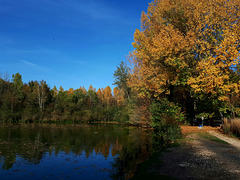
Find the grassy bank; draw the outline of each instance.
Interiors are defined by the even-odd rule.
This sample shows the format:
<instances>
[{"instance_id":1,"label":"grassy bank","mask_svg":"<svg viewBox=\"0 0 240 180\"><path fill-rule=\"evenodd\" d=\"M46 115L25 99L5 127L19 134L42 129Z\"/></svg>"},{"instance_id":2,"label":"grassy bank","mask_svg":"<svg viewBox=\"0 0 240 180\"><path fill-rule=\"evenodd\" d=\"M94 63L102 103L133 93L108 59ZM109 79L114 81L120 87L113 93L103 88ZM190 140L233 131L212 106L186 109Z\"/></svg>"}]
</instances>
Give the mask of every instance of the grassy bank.
<instances>
[{"instance_id":1,"label":"grassy bank","mask_svg":"<svg viewBox=\"0 0 240 180\"><path fill-rule=\"evenodd\" d=\"M229 119L231 120L225 119L224 118L224 123L222 128L224 133L230 135L232 135L236 137L240 138L240 119L238 118L234 118L236 119Z\"/></svg>"}]
</instances>

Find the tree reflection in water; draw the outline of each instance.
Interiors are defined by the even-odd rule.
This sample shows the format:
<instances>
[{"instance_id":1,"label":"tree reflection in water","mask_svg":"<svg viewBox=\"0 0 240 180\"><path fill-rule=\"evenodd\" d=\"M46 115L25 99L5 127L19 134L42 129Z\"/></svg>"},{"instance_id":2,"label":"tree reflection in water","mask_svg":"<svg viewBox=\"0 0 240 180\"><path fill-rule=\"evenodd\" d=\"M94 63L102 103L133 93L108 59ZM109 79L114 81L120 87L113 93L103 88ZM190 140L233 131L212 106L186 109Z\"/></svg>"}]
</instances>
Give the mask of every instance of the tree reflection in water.
<instances>
[{"instance_id":1,"label":"tree reflection in water","mask_svg":"<svg viewBox=\"0 0 240 180\"><path fill-rule=\"evenodd\" d=\"M121 125L104 124L95 124L93 125L65 126L55 126L47 127L43 126L27 127L4 127L0 128L0 163L1 167L0 174L3 178L17 177L23 179L34 176L40 178L44 178L48 176L55 177L63 177L61 176L76 178L96 177L106 179L113 179L122 177L127 179L133 176L136 169L136 165L147 159L152 154L151 131L149 130Z\"/></svg>"}]
</instances>

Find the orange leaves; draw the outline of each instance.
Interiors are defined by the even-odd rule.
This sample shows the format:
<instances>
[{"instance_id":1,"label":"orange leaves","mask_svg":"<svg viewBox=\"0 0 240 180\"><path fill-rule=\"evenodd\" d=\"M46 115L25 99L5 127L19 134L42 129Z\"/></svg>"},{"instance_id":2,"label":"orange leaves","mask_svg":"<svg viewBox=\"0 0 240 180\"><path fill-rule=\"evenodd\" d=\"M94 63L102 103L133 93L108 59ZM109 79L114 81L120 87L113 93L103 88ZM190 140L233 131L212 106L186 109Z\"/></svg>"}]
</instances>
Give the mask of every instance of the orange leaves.
<instances>
[{"instance_id":1,"label":"orange leaves","mask_svg":"<svg viewBox=\"0 0 240 180\"><path fill-rule=\"evenodd\" d=\"M233 82L232 77L238 75L231 69L239 64L240 50L239 44L240 40L239 8L240 4L239 0L232 0L228 1L224 0L176 0L172 1L168 0L159 1L157 0L149 4L148 13L142 13L142 20L141 18L142 27L141 31L137 29L134 35L134 41L133 45L135 49L131 54L132 60L134 67L129 84L134 91L141 97L147 97L151 96L156 97L160 95L169 93L169 85L175 86L188 84L197 93L203 92L221 97L225 93L233 92L235 93L239 91L238 81Z\"/></svg>"},{"instance_id":2,"label":"orange leaves","mask_svg":"<svg viewBox=\"0 0 240 180\"><path fill-rule=\"evenodd\" d=\"M113 91L114 97L112 94L112 90L108 85L105 89L101 88L100 90L100 87L96 93L99 100L100 99L102 103L108 104L106 105L108 106L114 103L114 104L121 105L122 101L124 101L124 93L121 89L120 91L116 86Z\"/></svg>"},{"instance_id":3,"label":"orange leaves","mask_svg":"<svg viewBox=\"0 0 240 180\"><path fill-rule=\"evenodd\" d=\"M188 82L196 93L202 91L202 92L211 94L218 97L219 100L224 101L228 99L224 97L229 93L238 93L239 86L237 85L240 83L235 81L231 78L238 76L236 72L231 69L235 67L239 64L239 42L240 36L238 32L239 26L239 17L236 16L237 13L235 8L236 2L238 2L238 6L240 5L239 1L224 1L222 0L215 4L211 2L210 6L206 10L208 14L202 21L201 26L205 28L200 31L197 41L198 47L200 47L198 53L200 54L204 54L205 58L197 63L196 69L198 72L198 76L191 77Z\"/></svg>"},{"instance_id":4,"label":"orange leaves","mask_svg":"<svg viewBox=\"0 0 240 180\"><path fill-rule=\"evenodd\" d=\"M118 105L122 105L124 101L124 91L122 89L118 89L116 86L113 91L114 95L114 99L116 100L117 104Z\"/></svg>"},{"instance_id":5,"label":"orange leaves","mask_svg":"<svg viewBox=\"0 0 240 180\"><path fill-rule=\"evenodd\" d=\"M239 82L235 82L231 79L232 73L227 67L232 67L233 63L232 64L228 66L228 65L221 62L217 63L216 62L215 58L209 58L199 62L197 66L197 71L198 69L199 75L196 77L190 77L188 81L188 83L193 89L196 93L200 93L200 92L208 94L215 96L217 96L219 100L224 101L228 99L224 97L230 93L239 93L239 91L240 87Z\"/></svg>"},{"instance_id":6,"label":"orange leaves","mask_svg":"<svg viewBox=\"0 0 240 180\"><path fill-rule=\"evenodd\" d=\"M92 85L90 85L89 88L88 92L89 91L94 91L95 92L96 91L95 87L94 89Z\"/></svg>"},{"instance_id":7,"label":"orange leaves","mask_svg":"<svg viewBox=\"0 0 240 180\"><path fill-rule=\"evenodd\" d=\"M74 92L73 88L69 88L68 93L67 91L68 95L70 95L74 93Z\"/></svg>"},{"instance_id":8,"label":"orange leaves","mask_svg":"<svg viewBox=\"0 0 240 180\"><path fill-rule=\"evenodd\" d=\"M108 85L103 91L103 96L104 100L106 100L109 104L112 99L112 91L110 87Z\"/></svg>"},{"instance_id":9,"label":"orange leaves","mask_svg":"<svg viewBox=\"0 0 240 180\"><path fill-rule=\"evenodd\" d=\"M198 70L199 74L197 77L190 77L188 81L188 83L195 91L196 92L201 92L208 93L213 92L211 93L216 93L216 88L219 86L223 85L224 81L224 78L219 76L220 74L218 73L220 73L212 61L209 61L203 60L198 63L197 72Z\"/></svg>"},{"instance_id":10,"label":"orange leaves","mask_svg":"<svg viewBox=\"0 0 240 180\"><path fill-rule=\"evenodd\" d=\"M82 87L80 87L79 90L80 90L84 93L82 94L86 94L87 92L87 91L84 86Z\"/></svg>"},{"instance_id":11,"label":"orange leaves","mask_svg":"<svg viewBox=\"0 0 240 180\"><path fill-rule=\"evenodd\" d=\"M64 90L62 86L60 86L59 91L60 92L64 92Z\"/></svg>"},{"instance_id":12,"label":"orange leaves","mask_svg":"<svg viewBox=\"0 0 240 180\"><path fill-rule=\"evenodd\" d=\"M102 102L103 98L103 94L102 91L104 90L99 88L97 92L96 92L98 99L100 99Z\"/></svg>"},{"instance_id":13,"label":"orange leaves","mask_svg":"<svg viewBox=\"0 0 240 180\"><path fill-rule=\"evenodd\" d=\"M182 73L189 68L189 63L192 63L190 59L193 55L189 53L194 45L196 35L191 31L187 32L186 22L187 20L184 16L184 7L180 6L179 5L181 1L168 1L156 1L150 4L148 9L148 13L142 13L142 31L137 29L134 35L134 41L133 45L136 50L131 53L132 61L135 66L129 84L133 90L135 90L139 96L157 96L163 93L170 93L167 88L170 84L175 85L181 83L183 77Z\"/></svg>"}]
</instances>

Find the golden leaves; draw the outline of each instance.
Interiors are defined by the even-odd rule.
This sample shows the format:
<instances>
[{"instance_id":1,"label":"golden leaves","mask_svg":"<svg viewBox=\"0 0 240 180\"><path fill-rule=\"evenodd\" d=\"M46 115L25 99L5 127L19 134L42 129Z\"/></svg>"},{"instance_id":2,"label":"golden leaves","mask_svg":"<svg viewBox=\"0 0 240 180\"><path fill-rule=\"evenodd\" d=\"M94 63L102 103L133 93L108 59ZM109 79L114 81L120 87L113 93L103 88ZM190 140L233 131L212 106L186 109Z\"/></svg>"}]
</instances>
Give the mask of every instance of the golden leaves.
<instances>
[{"instance_id":1,"label":"golden leaves","mask_svg":"<svg viewBox=\"0 0 240 180\"><path fill-rule=\"evenodd\" d=\"M135 30L133 47L135 48L131 55L134 67L129 84L140 96L157 96L163 93L169 93L169 85L175 86L188 84L197 93L206 93L218 97L222 100L226 99L223 95L230 92L239 93L239 82L232 80L232 76L237 74L231 69L239 64L240 50L239 44L240 40L239 8L240 4L240 0L211 0L207 1L203 0L165 0L159 1L157 0L149 4L148 13L142 13L142 30Z\"/></svg>"}]
</instances>

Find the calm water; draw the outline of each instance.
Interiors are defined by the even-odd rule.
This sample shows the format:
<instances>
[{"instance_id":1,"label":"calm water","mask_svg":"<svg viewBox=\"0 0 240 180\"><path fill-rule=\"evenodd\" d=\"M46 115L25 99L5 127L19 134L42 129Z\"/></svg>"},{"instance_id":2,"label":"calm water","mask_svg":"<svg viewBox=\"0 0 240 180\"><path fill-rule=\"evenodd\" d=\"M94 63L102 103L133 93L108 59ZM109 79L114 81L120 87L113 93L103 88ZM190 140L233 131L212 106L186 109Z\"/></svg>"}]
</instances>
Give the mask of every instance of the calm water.
<instances>
[{"instance_id":1,"label":"calm water","mask_svg":"<svg viewBox=\"0 0 240 180\"><path fill-rule=\"evenodd\" d=\"M106 125L98 125L71 126L44 127L20 128L16 127L6 128L0 128L0 179L87 179L127 179L134 175L136 168L136 164L145 161L151 154L152 149L151 140L151 132L137 128L119 125L114 125L110 124Z\"/></svg>"}]
</instances>

